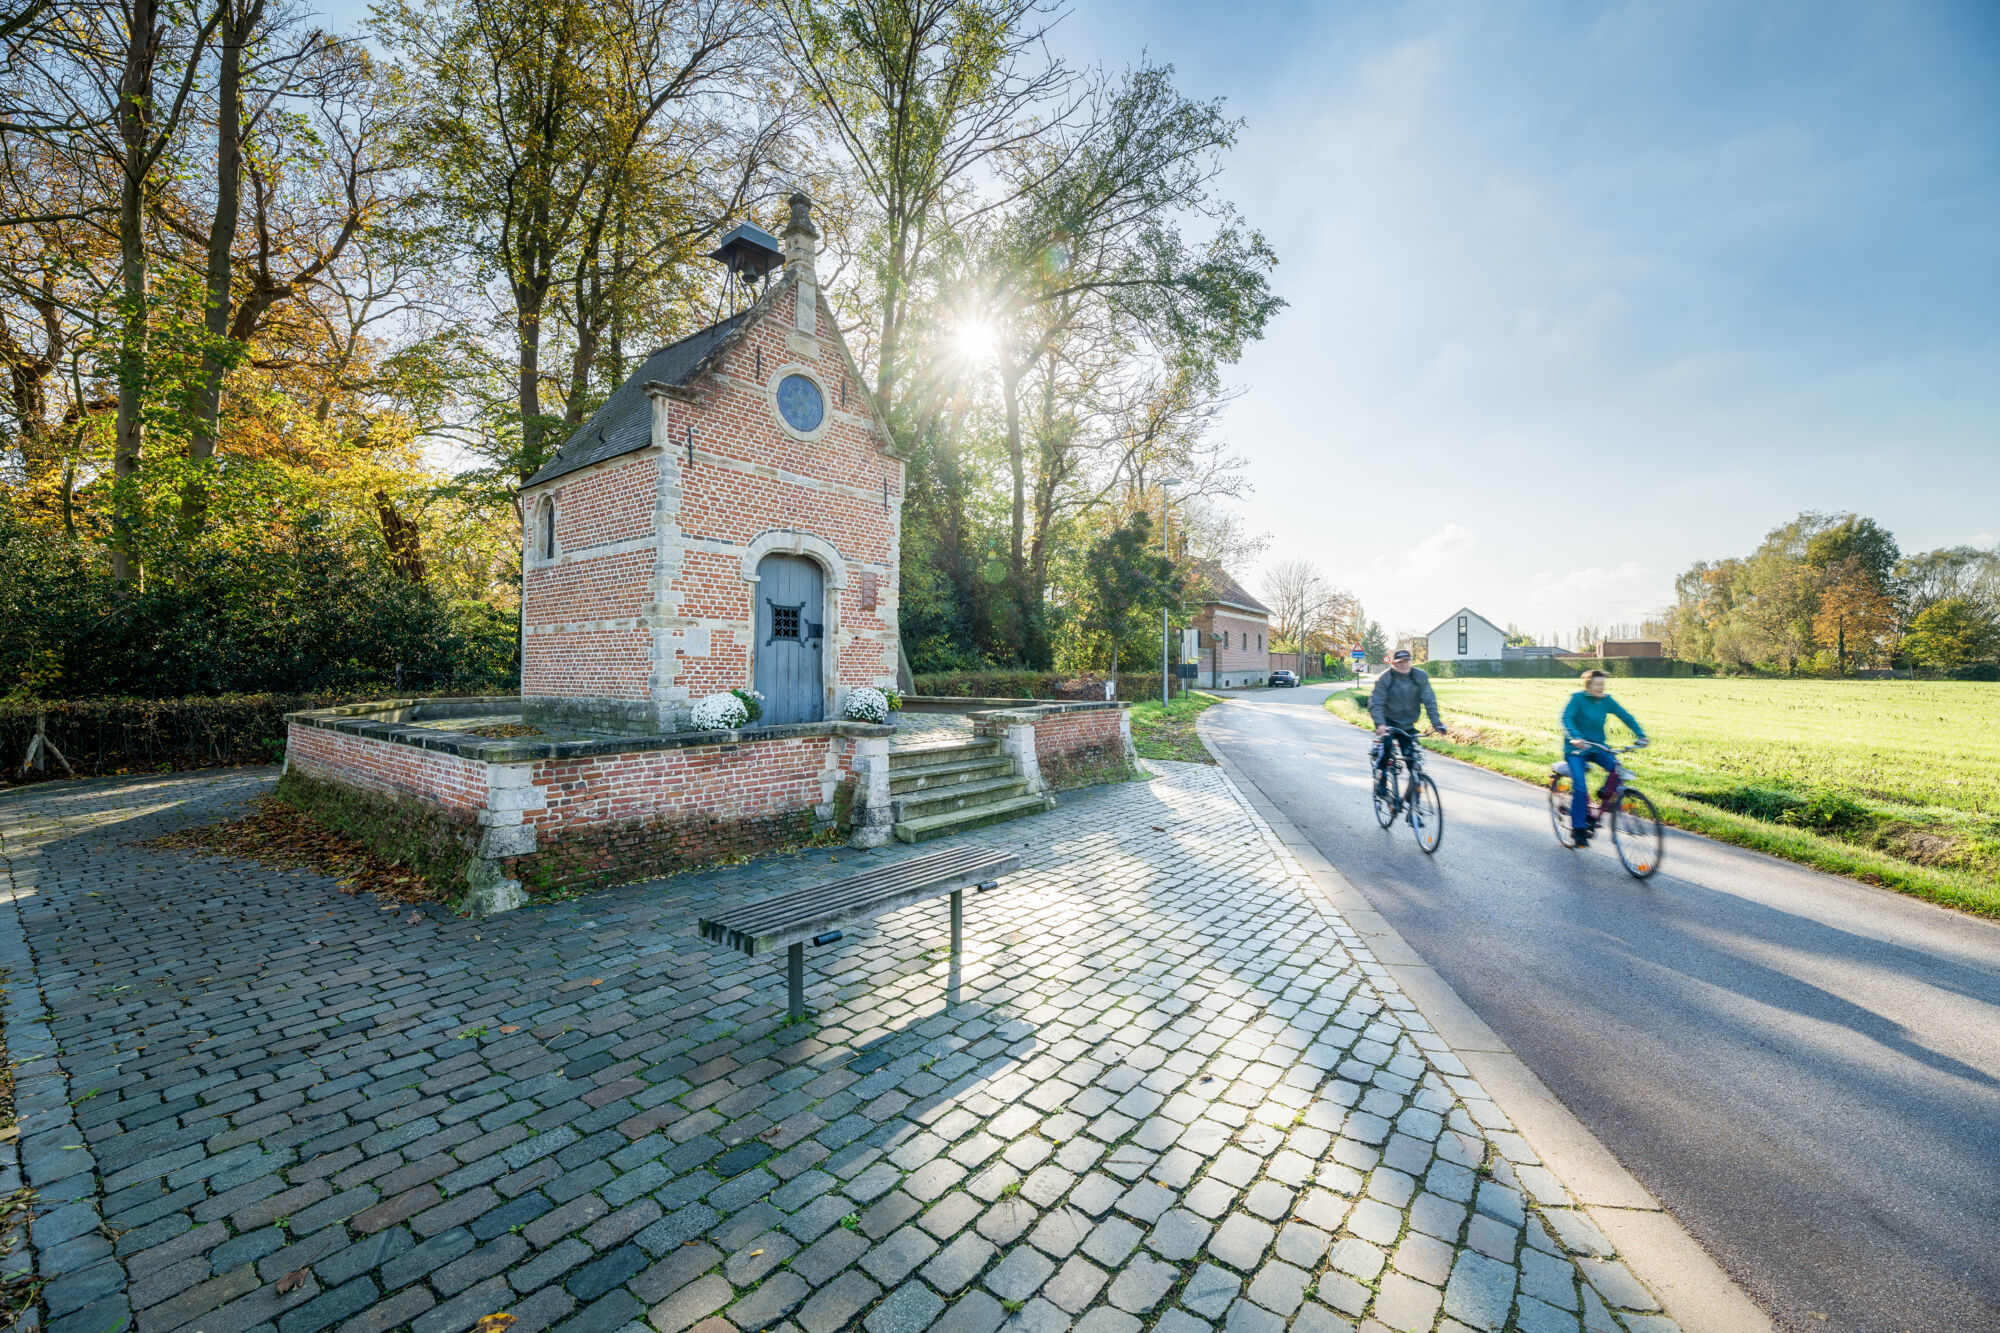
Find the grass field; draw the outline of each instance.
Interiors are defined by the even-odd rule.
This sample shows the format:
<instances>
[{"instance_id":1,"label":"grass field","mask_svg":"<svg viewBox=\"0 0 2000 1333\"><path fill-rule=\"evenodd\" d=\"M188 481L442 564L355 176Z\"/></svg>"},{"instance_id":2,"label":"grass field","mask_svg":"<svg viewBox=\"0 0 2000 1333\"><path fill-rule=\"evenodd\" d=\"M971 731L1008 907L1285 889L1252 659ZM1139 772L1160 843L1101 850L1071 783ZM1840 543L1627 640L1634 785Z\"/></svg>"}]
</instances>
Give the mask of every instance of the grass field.
<instances>
[{"instance_id":1,"label":"grass field","mask_svg":"<svg viewBox=\"0 0 2000 1333\"><path fill-rule=\"evenodd\" d=\"M1134 704L1130 712L1134 748L1141 758L1214 764L1214 760L1196 734L1196 721L1203 711L1221 701L1219 696L1200 692L1192 692L1174 699L1169 708L1156 698Z\"/></svg>"},{"instance_id":2,"label":"grass field","mask_svg":"<svg viewBox=\"0 0 2000 1333\"><path fill-rule=\"evenodd\" d=\"M1659 801L1671 823L1985 914L2000 916L2000 686L1959 682L1621 679L1613 682L1612 694L1641 720L1655 744L1632 760L1637 783ZM1559 714L1575 684L1567 680L1438 680L1434 685L1452 731L1437 749L1488 767L1539 781L1559 749ZM1353 703L1366 692L1335 694L1328 707L1349 720L1366 721Z\"/></svg>"}]
</instances>

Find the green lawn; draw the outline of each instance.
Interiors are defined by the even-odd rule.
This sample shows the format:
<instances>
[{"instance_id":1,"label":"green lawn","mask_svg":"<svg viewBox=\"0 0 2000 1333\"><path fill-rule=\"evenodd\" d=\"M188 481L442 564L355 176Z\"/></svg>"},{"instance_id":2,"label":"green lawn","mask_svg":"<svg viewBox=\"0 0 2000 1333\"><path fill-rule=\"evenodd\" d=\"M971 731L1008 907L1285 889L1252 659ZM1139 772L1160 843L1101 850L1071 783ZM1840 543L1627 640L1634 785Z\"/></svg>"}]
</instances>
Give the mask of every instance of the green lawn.
<instances>
[{"instance_id":1,"label":"green lawn","mask_svg":"<svg viewBox=\"0 0 2000 1333\"><path fill-rule=\"evenodd\" d=\"M1632 759L1637 779L1676 824L1989 915L2000 915L2000 686L1960 682L1623 679L1612 682L1612 694L1645 724L1655 744ZM1559 714L1575 684L1558 680L1442 680L1434 683L1452 733L1441 751L1536 781L1559 751ZM1338 716L1365 721L1349 691L1328 701Z\"/></svg>"},{"instance_id":2,"label":"green lawn","mask_svg":"<svg viewBox=\"0 0 2000 1333\"><path fill-rule=\"evenodd\" d=\"M1158 699L1136 703L1129 710L1134 747L1141 758L1214 764L1214 760L1196 734L1196 721L1202 712L1220 701L1218 696L1200 692L1193 692L1175 698L1168 708Z\"/></svg>"}]
</instances>

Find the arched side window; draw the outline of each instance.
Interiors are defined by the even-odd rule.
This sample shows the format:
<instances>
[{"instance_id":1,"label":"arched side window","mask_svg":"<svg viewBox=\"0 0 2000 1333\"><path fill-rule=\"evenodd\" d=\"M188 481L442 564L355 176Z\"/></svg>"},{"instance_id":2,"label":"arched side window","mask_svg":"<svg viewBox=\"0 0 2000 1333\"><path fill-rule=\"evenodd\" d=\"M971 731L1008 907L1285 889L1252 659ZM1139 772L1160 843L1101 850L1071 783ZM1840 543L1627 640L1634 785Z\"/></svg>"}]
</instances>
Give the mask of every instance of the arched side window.
<instances>
[{"instance_id":1,"label":"arched side window","mask_svg":"<svg viewBox=\"0 0 2000 1333\"><path fill-rule=\"evenodd\" d=\"M556 552L555 523L555 504L552 498L544 501L540 507L538 517L538 529L536 537L536 547L539 557L544 560L553 560Z\"/></svg>"}]
</instances>

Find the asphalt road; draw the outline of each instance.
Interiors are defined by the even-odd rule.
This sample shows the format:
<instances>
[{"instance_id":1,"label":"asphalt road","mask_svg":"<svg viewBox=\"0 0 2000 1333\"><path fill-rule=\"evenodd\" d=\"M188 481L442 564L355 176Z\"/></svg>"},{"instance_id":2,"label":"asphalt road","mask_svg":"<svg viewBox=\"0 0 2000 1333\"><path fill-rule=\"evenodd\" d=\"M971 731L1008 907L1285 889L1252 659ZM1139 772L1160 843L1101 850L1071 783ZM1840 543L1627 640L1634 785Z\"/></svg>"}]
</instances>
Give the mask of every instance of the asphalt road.
<instances>
[{"instance_id":1,"label":"asphalt road","mask_svg":"<svg viewBox=\"0 0 2000 1333\"><path fill-rule=\"evenodd\" d=\"M1663 869L1645 884L1627 877L1606 841L1580 853L1558 846L1538 787L1434 756L1427 766L1442 790L1447 824L1439 852L1426 858L1402 823L1382 831L1369 810L1366 733L1324 713L1324 687L1240 695L1206 715L1215 742L1784 1329L1897 1333L2000 1331L2000 926L1669 829Z\"/></svg>"}]
</instances>

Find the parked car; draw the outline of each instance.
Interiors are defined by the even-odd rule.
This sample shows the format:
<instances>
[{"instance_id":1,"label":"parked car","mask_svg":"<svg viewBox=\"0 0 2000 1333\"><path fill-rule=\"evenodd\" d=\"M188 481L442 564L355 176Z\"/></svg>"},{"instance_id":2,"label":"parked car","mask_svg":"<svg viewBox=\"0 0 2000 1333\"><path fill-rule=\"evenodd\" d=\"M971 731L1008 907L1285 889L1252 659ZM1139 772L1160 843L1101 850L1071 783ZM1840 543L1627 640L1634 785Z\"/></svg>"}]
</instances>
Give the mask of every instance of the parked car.
<instances>
[{"instance_id":1,"label":"parked car","mask_svg":"<svg viewBox=\"0 0 2000 1333\"><path fill-rule=\"evenodd\" d=\"M1269 687L1297 687L1300 682L1296 673L1287 669L1280 669L1271 673L1268 683Z\"/></svg>"}]
</instances>

